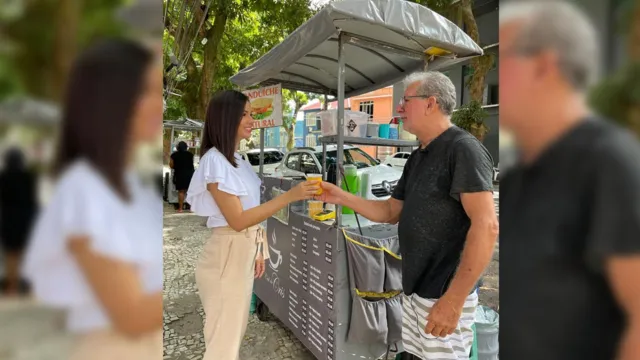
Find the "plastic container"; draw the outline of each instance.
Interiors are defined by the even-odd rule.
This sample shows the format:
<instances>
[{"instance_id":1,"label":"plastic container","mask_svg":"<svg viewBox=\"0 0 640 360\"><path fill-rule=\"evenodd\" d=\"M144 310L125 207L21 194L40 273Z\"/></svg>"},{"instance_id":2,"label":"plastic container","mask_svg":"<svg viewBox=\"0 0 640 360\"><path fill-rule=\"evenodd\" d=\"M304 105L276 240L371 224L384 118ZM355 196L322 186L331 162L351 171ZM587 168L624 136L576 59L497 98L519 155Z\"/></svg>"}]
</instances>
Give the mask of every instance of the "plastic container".
<instances>
[{"instance_id":1,"label":"plastic container","mask_svg":"<svg viewBox=\"0 0 640 360\"><path fill-rule=\"evenodd\" d=\"M389 134L390 124L380 124L379 129L379 137L383 139L389 139Z\"/></svg>"},{"instance_id":2,"label":"plastic container","mask_svg":"<svg viewBox=\"0 0 640 360\"><path fill-rule=\"evenodd\" d=\"M359 196L366 199L368 194L368 189L370 185L370 174L368 173L363 173L360 175L359 188Z\"/></svg>"},{"instance_id":3,"label":"plastic container","mask_svg":"<svg viewBox=\"0 0 640 360\"><path fill-rule=\"evenodd\" d=\"M413 141L417 139L415 135L412 134L405 130L404 131L404 126L401 120L399 123L399 139L402 140L406 140Z\"/></svg>"},{"instance_id":4,"label":"plastic container","mask_svg":"<svg viewBox=\"0 0 640 360\"><path fill-rule=\"evenodd\" d=\"M389 139L398 140L399 138L399 121L397 118L393 118L390 122L389 133Z\"/></svg>"},{"instance_id":5,"label":"plastic container","mask_svg":"<svg viewBox=\"0 0 640 360\"><path fill-rule=\"evenodd\" d=\"M478 360L499 360L499 314L492 309L481 305L477 307L475 323L477 340Z\"/></svg>"},{"instance_id":6,"label":"plastic container","mask_svg":"<svg viewBox=\"0 0 640 360\"><path fill-rule=\"evenodd\" d=\"M344 175L345 181L342 182L342 188L347 191L355 195L357 195L359 191L359 181L357 171L357 166L349 164L344 166ZM354 211L350 208L343 206L342 211L343 214L354 214Z\"/></svg>"},{"instance_id":7,"label":"plastic container","mask_svg":"<svg viewBox=\"0 0 640 360\"><path fill-rule=\"evenodd\" d=\"M377 138L379 133L379 123L372 122L368 122L367 125L367 137L372 138Z\"/></svg>"},{"instance_id":8,"label":"plastic container","mask_svg":"<svg viewBox=\"0 0 640 360\"><path fill-rule=\"evenodd\" d=\"M362 112L358 112L345 110L344 121L344 136L357 137L366 137L367 133L367 125L369 118L369 114ZM328 110L317 113L321 120L321 128L322 136L330 136L337 135L337 110Z\"/></svg>"}]
</instances>

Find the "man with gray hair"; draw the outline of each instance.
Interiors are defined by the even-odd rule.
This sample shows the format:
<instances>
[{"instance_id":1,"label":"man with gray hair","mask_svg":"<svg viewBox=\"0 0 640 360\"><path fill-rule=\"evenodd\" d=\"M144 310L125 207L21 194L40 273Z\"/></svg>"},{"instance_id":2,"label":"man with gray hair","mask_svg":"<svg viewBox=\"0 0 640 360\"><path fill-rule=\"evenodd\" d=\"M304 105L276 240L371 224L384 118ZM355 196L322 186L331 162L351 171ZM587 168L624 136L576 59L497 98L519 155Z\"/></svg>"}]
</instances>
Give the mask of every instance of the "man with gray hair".
<instances>
[{"instance_id":1,"label":"man with gray hair","mask_svg":"<svg viewBox=\"0 0 640 360\"><path fill-rule=\"evenodd\" d=\"M514 135L519 151L520 163L505 173L501 183L501 321L500 354L502 359L537 360L589 359L594 360L640 360L640 145L631 134L592 114L585 100L585 92L597 76L599 53L595 30L585 16L574 6L566 2L548 2L536 0L502 5L500 9L500 126Z\"/></svg>"},{"instance_id":2,"label":"man with gray hair","mask_svg":"<svg viewBox=\"0 0 640 360\"><path fill-rule=\"evenodd\" d=\"M331 203L346 205L373 222L398 224L398 232L402 257L403 297L403 332L402 337L406 359L468 359L473 339L472 326L475 320L475 309L478 303L477 282L491 259L497 238L498 224L493 201L493 159L480 141L467 132L453 125L450 119L456 104L456 90L450 79L439 71L413 74L404 81L407 86L398 111L403 117L404 128L417 136L421 144L420 148L414 151L406 163L403 173L390 199L383 201L366 200L348 193L329 183L323 183L324 192L318 199Z\"/></svg>"}]
</instances>

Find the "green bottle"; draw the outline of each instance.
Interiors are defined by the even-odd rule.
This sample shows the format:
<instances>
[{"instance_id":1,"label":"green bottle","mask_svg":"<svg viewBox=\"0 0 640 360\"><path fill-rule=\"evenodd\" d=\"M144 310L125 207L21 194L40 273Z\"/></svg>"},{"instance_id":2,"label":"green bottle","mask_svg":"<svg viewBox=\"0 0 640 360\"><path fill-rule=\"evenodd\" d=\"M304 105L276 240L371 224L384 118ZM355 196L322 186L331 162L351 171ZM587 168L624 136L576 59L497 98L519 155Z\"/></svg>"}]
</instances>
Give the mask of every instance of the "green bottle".
<instances>
[{"instance_id":1,"label":"green bottle","mask_svg":"<svg viewBox=\"0 0 640 360\"><path fill-rule=\"evenodd\" d=\"M359 180L357 172L357 166L350 164L344 166L344 180L342 184L342 189L351 193L351 194L358 195L359 190ZM354 214L354 210L350 208L343 205L342 210L342 214Z\"/></svg>"}]
</instances>

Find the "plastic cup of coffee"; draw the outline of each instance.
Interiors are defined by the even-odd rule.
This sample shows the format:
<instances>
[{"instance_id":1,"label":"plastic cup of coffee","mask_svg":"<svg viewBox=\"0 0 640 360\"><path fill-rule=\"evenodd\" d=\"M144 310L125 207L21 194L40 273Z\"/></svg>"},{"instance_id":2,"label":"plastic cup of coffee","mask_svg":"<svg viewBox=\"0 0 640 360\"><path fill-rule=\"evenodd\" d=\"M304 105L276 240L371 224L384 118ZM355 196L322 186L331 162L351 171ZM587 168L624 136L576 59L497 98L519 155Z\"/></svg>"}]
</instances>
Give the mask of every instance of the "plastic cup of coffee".
<instances>
[{"instance_id":1,"label":"plastic cup of coffee","mask_svg":"<svg viewBox=\"0 0 640 360\"><path fill-rule=\"evenodd\" d=\"M312 201L308 201L308 209L309 217L312 218L319 213L323 211L323 203L324 202L320 201L310 200Z\"/></svg>"},{"instance_id":2,"label":"plastic cup of coffee","mask_svg":"<svg viewBox=\"0 0 640 360\"><path fill-rule=\"evenodd\" d=\"M305 178L309 181L317 182L315 183L320 184L322 181L322 174L307 174ZM317 191L315 195L320 195L324 192L321 190L323 190L321 186Z\"/></svg>"}]
</instances>

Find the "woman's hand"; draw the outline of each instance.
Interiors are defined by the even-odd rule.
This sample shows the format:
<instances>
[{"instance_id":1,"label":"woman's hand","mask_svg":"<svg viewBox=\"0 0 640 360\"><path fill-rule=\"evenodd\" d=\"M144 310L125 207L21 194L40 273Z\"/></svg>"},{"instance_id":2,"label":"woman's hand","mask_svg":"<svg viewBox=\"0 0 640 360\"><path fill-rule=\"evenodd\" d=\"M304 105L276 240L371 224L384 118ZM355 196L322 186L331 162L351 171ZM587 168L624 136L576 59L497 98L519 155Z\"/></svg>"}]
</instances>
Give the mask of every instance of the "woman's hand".
<instances>
[{"instance_id":1,"label":"woman's hand","mask_svg":"<svg viewBox=\"0 0 640 360\"><path fill-rule=\"evenodd\" d=\"M263 255L259 253L255 261L255 265L254 278L260 278L264 275L265 271L265 261Z\"/></svg>"},{"instance_id":2,"label":"woman's hand","mask_svg":"<svg viewBox=\"0 0 640 360\"><path fill-rule=\"evenodd\" d=\"M328 182L322 182L321 186L323 190L322 194L315 197L315 199L326 203L334 204L339 205L343 205L346 193L345 191L333 184Z\"/></svg>"},{"instance_id":3,"label":"woman's hand","mask_svg":"<svg viewBox=\"0 0 640 360\"><path fill-rule=\"evenodd\" d=\"M292 202L295 201L310 199L313 199L314 195L320 190L320 184L316 181L306 181L299 184L292 188L287 193L290 197Z\"/></svg>"}]
</instances>

